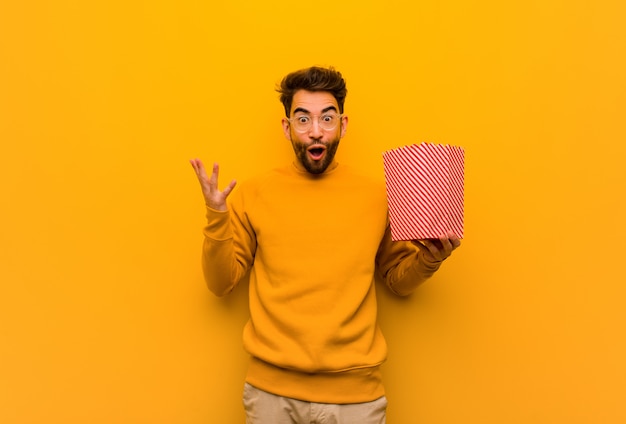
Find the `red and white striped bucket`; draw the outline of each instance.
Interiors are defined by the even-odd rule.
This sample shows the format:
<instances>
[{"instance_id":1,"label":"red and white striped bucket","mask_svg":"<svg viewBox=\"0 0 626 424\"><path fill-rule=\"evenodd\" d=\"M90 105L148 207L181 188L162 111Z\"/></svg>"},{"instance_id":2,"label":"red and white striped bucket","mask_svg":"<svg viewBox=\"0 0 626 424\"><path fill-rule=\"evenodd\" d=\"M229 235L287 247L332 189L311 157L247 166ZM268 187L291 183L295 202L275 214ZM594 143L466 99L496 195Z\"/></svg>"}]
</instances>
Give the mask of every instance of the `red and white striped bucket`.
<instances>
[{"instance_id":1,"label":"red and white striped bucket","mask_svg":"<svg viewBox=\"0 0 626 424\"><path fill-rule=\"evenodd\" d=\"M383 155L383 161L392 236L392 240L414 240L435 238L451 230L458 238L463 238L464 228L464 149L456 146L426 143L420 143L386 151Z\"/></svg>"}]
</instances>

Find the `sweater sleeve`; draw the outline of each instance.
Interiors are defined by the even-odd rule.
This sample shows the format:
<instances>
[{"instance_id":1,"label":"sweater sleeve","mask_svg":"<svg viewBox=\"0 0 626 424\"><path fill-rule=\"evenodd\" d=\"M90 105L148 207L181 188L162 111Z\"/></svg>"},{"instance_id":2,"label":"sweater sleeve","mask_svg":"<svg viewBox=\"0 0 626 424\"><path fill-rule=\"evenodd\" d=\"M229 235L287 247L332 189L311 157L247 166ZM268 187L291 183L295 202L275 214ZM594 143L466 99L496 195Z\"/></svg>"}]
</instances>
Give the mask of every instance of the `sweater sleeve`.
<instances>
[{"instance_id":1,"label":"sweater sleeve","mask_svg":"<svg viewBox=\"0 0 626 424\"><path fill-rule=\"evenodd\" d=\"M409 295L421 284L428 279L439 269L441 262L427 262L418 248L408 241L392 241L391 234L389 226L387 226L384 236L381 242L377 256L377 265L385 283L389 287L391 291L398 295L403 296Z\"/></svg>"},{"instance_id":2,"label":"sweater sleeve","mask_svg":"<svg viewBox=\"0 0 626 424\"><path fill-rule=\"evenodd\" d=\"M243 210L241 197L233 195L233 199L227 211L218 211L207 207L207 224L204 229L204 237L202 253L202 266L205 280L209 289L217 296L223 296L231 292L252 266L256 249L256 236Z\"/></svg>"}]
</instances>

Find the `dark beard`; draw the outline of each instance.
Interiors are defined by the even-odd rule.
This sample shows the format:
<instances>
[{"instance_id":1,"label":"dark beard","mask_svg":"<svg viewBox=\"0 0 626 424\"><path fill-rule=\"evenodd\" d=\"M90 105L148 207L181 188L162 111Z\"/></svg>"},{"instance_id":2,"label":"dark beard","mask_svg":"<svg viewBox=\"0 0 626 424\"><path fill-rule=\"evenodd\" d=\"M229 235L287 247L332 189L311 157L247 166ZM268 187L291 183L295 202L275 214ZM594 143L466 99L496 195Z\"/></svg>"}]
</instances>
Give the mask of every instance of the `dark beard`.
<instances>
[{"instance_id":1,"label":"dark beard","mask_svg":"<svg viewBox=\"0 0 626 424\"><path fill-rule=\"evenodd\" d=\"M328 143L315 143L324 145L326 147L326 151L324 157L321 161L312 161L309 157L307 151L308 146L301 143L292 143L294 151L298 160L309 173L314 174L322 174L333 161L335 155L339 145L339 140L335 140Z\"/></svg>"}]
</instances>

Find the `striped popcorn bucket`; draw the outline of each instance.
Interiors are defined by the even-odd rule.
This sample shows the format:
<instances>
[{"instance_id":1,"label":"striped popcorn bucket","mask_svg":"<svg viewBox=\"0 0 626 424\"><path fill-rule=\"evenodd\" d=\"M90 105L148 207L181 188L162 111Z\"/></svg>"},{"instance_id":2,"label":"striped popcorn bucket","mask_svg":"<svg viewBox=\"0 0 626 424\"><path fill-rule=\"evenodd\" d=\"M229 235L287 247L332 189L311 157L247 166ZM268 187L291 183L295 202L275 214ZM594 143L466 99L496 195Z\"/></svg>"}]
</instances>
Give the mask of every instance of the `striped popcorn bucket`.
<instances>
[{"instance_id":1,"label":"striped popcorn bucket","mask_svg":"<svg viewBox=\"0 0 626 424\"><path fill-rule=\"evenodd\" d=\"M394 240L414 240L435 238L449 231L453 232L458 238L463 238L464 228L464 149L456 146L426 143L421 143L390 150L383 153L383 161L392 238Z\"/></svg>"}]
</instances>

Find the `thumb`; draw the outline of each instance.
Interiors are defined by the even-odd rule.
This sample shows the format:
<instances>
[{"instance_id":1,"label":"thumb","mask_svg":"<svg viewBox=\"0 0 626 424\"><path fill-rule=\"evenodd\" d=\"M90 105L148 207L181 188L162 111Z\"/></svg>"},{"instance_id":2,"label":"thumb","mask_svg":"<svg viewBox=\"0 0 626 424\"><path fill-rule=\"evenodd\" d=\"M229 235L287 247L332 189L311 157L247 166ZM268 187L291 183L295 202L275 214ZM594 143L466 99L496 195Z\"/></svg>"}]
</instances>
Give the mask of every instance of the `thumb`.
<instances>
[{"instance_id":1,"label":"thumb","mask_svg":"<svg viewBox=\"0 0 626 424\"><path fill-rule=\"evenodd\" d=\"M236 185L237 183L237 181L236 180L232 180L229 184L223 191L223 193L225 197L229 196L232 191Z\"/></svg>"}]
</instances>

